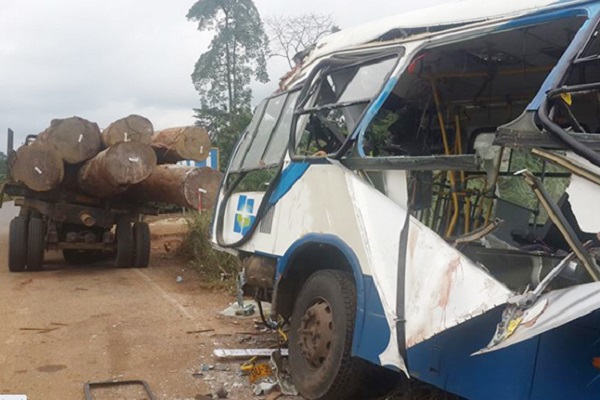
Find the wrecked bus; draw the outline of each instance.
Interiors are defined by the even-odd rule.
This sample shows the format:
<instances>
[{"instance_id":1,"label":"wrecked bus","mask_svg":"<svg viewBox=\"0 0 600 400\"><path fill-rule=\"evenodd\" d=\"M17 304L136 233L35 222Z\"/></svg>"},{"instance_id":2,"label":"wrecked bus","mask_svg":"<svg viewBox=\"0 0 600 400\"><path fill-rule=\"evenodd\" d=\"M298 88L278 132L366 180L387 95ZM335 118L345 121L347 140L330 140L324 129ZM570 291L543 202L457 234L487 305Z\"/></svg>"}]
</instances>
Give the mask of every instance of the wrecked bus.
<instances>
[{"instance_id":1,"label":"wrecked bus","mask_svg":"<svg viewBox=\"0 0 600 400\"><path fill-rule=\"evenodd\" d=\"M257 299L272 302L269 326L289 328L289 368L298 391L307 399L343 399L356 397L367 371L379 365L469 399L598 399L600 395L600 254L598 201L600 196L600 1L532 0L489 2L468 0L404 14L332 34L298 56L300 63L282 79L279 90L258 105L253 119L238 142L222 184L212 227L212 240L218 248L241 256L244 282Z\"/></svg>"}]
</instances>

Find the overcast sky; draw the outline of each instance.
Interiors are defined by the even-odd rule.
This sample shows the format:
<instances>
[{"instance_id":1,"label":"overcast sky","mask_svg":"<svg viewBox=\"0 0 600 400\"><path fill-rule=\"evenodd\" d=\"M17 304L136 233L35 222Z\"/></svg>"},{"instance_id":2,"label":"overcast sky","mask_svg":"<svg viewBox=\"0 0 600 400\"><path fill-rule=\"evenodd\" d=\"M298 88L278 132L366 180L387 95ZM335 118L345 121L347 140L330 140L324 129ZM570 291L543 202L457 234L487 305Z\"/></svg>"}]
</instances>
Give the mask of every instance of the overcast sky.
<instances>
[{"instance_id":1,"label":"overcast sky","mask_svg":"<svg viewBox=\"0 0 600 400\"><path fill-rule=\"evenodd\" d=\"M196 30L196 24L186 20L185 15L195 0L1 0L0 5L0 151L5 150L7 127L17 132L17 146L29 134L38 133L47 127L51 119L77 115L96 122L103 128L114 120L133 113L146 115L158 129L194 123L192 108L198 106L198 95L191 82L190 74L199 55L207 49L211 36ZM337 24L343 28L413 9L439 3L444 0L374 0L359 2L344 0L255 0L261 16L294 15L311 12L333 15ZM269 65L271 83L255 87L255 102L274 90L279 76L285 72L284 64L271 61Z\"/></svg>"}]
</instances>

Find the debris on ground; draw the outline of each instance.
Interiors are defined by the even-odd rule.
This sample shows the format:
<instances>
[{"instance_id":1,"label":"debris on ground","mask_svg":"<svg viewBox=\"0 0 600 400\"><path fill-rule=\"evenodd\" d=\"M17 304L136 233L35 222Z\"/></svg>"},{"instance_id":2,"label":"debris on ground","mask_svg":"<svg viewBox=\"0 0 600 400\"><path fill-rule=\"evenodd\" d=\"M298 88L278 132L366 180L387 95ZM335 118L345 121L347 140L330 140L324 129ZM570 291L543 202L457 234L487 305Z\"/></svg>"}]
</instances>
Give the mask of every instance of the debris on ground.
<instances>
[{"instance_id":1,"label":"debris on ground","mask_svg":"<svg viewBox=\"0 0 600 400\"><path fill-rule=\"evenodd\" d=\"M213 355L218 358L223 359L249 359L253 357L271 357L272 354L278 350L276 349L223 349L217 348L213 350ZM284 357L288 355L288 349L281 349L281 353Z\"/></svg>"}]
</instances>

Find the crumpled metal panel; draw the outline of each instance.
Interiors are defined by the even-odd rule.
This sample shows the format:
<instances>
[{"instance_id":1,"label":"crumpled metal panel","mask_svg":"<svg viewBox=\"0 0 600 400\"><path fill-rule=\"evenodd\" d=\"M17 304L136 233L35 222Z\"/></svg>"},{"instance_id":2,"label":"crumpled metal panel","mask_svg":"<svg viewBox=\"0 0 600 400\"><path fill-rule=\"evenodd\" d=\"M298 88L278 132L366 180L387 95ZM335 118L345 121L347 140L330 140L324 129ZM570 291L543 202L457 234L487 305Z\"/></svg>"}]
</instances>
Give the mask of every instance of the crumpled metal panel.
<instances>
[{"instance_id":1,"label":"crumpled metal panel","mask_svg":"<svg viewBox=\"0 0 600 400\"><path fill-rule=\"evenodd\" d=\"M411 216L409 227L406 270L405 310L406 346L411 347L441 332L506 302L514 294L430 229ZM372 275L380 296L392 334L392 341L396 340L396 322L399 314L396 309L398 272L399 239L407 211L350 172L346 172L349 194L355 204L356 218L364 244ZM399 350L396 344L390 343L387 350L381 356L382 362Z\"/></svg>"},{"instance_id":2,"label":"crumpled metal panel","mask_svg":"<svg viewBox=\"0 0 600 400\"><path fill-rule=\"evenodd\" d=\"M514 325L507 334L505 339L495 344L491 345L474 354L481 354L501 349L524 341L580 318L600 308L600 281L559 290L552 291L541 296L535 304L513 321ZM508 321L510 326L512 321Z\"/></svg>"},{"instance_id":3,"label":"crumpled metal panel","mask_svg":"<svg viewBox=\"0 0 600 400\"><path fill-rule=\"evenodd\" d=\"M443 331L484 313L493 308L506 302L513 295L510 290L450 245L434 232L415 219L411 219L408 239L406 277L406 339L407 347L411 347Z\"/></svg>"}]
</instances>

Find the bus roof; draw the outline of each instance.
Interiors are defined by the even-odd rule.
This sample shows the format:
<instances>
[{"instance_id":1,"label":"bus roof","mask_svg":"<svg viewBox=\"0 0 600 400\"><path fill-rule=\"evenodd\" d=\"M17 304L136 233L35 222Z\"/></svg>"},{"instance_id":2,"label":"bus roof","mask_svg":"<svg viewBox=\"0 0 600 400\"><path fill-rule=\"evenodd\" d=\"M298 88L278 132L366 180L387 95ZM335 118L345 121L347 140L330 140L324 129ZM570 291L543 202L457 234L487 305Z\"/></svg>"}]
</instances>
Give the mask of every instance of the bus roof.
<instances>
[{"instance_id":1,"label":"bus roof","mask_svg":"<svg viewBox=\"0 0 600 400\"><path fill-rule=\"evenodd\" d=\"M594 2L589 0L503 0L499 1L479 0L464 0L460 1L454 1L427 8L419 9L367 23L331 34L318 41L314 49L303 62L308 64L316 59L329 54L380 39L391 33L410 35L429 31L443 31L444 27L453 28L463 25L491 20L523 16L529 14L535 14L561 7Z\"/></svg>"}]
</instances>

